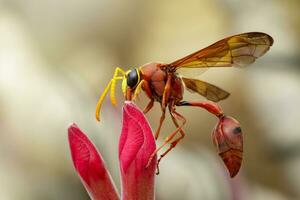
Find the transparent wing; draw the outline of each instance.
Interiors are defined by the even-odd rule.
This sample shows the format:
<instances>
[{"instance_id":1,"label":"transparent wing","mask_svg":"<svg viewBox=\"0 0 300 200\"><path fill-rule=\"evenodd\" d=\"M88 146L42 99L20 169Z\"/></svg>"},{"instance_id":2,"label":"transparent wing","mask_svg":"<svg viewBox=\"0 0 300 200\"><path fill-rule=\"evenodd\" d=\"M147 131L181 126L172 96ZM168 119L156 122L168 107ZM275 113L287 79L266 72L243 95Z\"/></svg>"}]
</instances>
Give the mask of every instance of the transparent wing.
<instances>
[{"instance_id":1,"label":"transparent wing","mask_svg":"<svg viewBox=\"0 0 300 200\"><path fill-rule=\"evenodd\" d=\"M182 81L183 80L186 87L190 92L195 92L205 97L209 100L216 102L227 98L227 97L231 94L222 89L209 83L199 80L195 79L191 79L182 77Z\"/></svg>"},{"instance_id":2,"label":"transparent wing","mask_svg":"<svg viewBox=\"0 0 300 200\"><path fill-rule=\"evenodd\" d=\"M199 76L207 71L210 68L179 68L175 71L181 76L191 78L198 78L198 76Z\"/></svg>"},{"instance_id":3,"label":"transparent wing","mask_svg":"<svg viewBox=\"0 0 300 200\"><path fill-rule=\"evenodd\" d=\"M198 68L221 67L228 67L235 66L242 67L252 63L259 57L265 54L273 43L272 37L267 34L258 32L249 32L228 37L217 42L205 48L187 56L172 63L168 64L168 67L177 69L178 68Z\"/></svg>"}]
</instances>

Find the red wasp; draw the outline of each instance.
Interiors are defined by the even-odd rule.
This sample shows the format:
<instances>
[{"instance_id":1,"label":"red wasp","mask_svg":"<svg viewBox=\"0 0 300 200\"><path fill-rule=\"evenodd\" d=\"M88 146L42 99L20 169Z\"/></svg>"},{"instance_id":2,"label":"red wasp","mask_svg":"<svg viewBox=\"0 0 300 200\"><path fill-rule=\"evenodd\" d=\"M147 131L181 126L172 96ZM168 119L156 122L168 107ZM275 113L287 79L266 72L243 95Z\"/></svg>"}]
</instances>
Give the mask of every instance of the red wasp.
<instances>
[{"instance_id":1,"label":"red wasp","mask_svg":"<svg viewBox=\"0 0 300 200\"><path fill-rule=\"evenodd\" d=\"M205 48L169 64L159 63L152 63L146 64L140 67L131 69L126 72L120 68L116 68L114 75L101 96L96 107L96 119L100 122L100 111L104 98L110 89L110 97L112 104L116 105L115 92L116 80L122 80L122 89L126 100L134 100L142 88L150 100L144 111L145 114L153 107L154 101L160 102L162 113L159 124L154 137L157 139L164 120L167 106L172 119L177 128L166 138L164 142L153 154L154 155L167 144L170 144L169 148L160 156L158 162L185 137L185 131L182 129L186 122L186 118L175 110L175 106L194 106L201 107L216 115L219 119L223 119L224 115L220 108L211 102L197 102L183 101L184 88L191 92L195 92L203 96L210 101L217 102L228 97L229 93L222 89L214 85L197 79L187 78L180 74L182 69L188 69L218 67L233 67L231 66L243 67L254 62L259 57L265 54L273 43L272 37L267 34L258 32L249 32L228 37L217 42ZM225 137L226 135L213 134L217 137L225 140L222 144L218 146L218 150L225 163L228 158L229 153L223 154L234 147L239 153L237 157L241 162L243 153L242 142L238 145L234 145L231 140L232 137ZM240 130L238 126L231 132L226 132L226 134L233 134ZM181 135L176 139L173 138L179 133ZM148 164L152 161L151 157Z\"/></svg>"}]
</instances>

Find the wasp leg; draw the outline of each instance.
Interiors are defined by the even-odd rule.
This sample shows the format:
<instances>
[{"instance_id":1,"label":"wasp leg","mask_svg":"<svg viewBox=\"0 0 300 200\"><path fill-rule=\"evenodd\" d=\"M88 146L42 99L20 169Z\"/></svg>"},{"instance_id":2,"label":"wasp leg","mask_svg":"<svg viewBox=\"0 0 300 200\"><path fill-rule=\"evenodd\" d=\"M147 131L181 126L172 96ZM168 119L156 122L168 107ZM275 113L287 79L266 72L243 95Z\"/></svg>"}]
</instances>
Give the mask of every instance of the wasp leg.
<instances>
[{"instance_id":1,"label":"wasp leg","mask_svg":"<svg viewBox=\"0 0 300 200\"><path fill-rule=\"evenodd\" d=\"M171 82L172 76L173 75L169 74L168 75L167 81L165 86L163 95L161 105L162 110L162 114L160 120L160 122L155 134L155 137L156 141L159 136L160 130L164 121L165 117L165 113L166 107L168 103L169 98L171 90Z\"/></svg>"},{"instance_id":2,"label":"wasp leg","mask_svg":"<svg viewBox=\"0 0 300 200\"><path fill-rule=\"evenodd\" d=\"M170 144L170 147L162 154L158 160L157 165L157 170L158 168L157 174L159 174L159 163L164 156L175 147L180 140L184 138L185 134L182 128L185 124L186 123L186 119L181 115L175 111L174 107L172 106L174 108L170 108L170 113L172 117L174 123L177 128L176 130L167 137L162 145L154 151L150 157L146 166L147 167L149 166L152 160L158 151L160 151L165 145L169 144L171 140L175 137L178 132L182 133L181 134L181 136ZM177 119L182 121L182 125L178 125Z\"/></svg>"},{"instance_id":3,"label":"wasp leg","mask_svg":"<svg viewBox=\"0 0 300 200\"><path fill-rule=\"evenodd\" d=\"M200 107L205 109L209 112L213 114L217 117L220 118L220 117L224 116L224 114L222 110L218 105L214 103L209 101L205 102L195 101L182 101L178 103L177 102L176 106L191 106Z\"/></svg>"},{"instance_id":4,"label":"wasp leg","mask_svg":"<svg viewBox=\"0 0 300 200\"><path fill-rule=\"evenodd\" d=\"M145 114L149 112L152 108L154 104L154 99L151 99L146 107L144 108L143 113Z\"/></svg>"},{"instance_id":5,"label":"wasp leg","mask_svg":"<svg viewBox=\"0 0 300 200\"><path fill-rule=\"evenodd\" d=\"M178 132L181 134L179 138L178 138L172 142L171 142L169 147L165 152L160 155L160 157L157 162L157 169L158 169L156 174L158 175L159 173L159 164L163 157L165 157L172 149L176 147L176 146L179 142L181 140L185 137L185 133L182 129L182 128L185 124L186 123L186 119L180 114L175 111L174 106L170 112L173 122L177 128L173 134L170 135L170 141ZM182 123L179 127L177 120L182 120ZM173 135L174 133L174 136Z\"/></svg>"},{"instance_id":6,"label":"wasp leg","mask_svg":"<svg viewBox=\"0 0 300 200\"><path fill-rule=\"evenodd\" d=\"M138 84L134 90L134 93L132 99L134 100L139 99L138 96L141 90L141 88L143 84L145 81L146 80L141 80Z\"/></svg>"},{"instance_id":7,"label":"wasp leg","mask_svg":"<svg viewBox=\"0 0 300 200\"><path fill-rule=\"evenodd\" d=\"M182 128L185 124L186 123L186 119L180 114L175 111L175 107L173 106L169 106L169 109L171 116L173 122L177 128L178 131L179 129L180 135L181 133L180 137L175 140L171 143L171 146L173 146L173 149L177 144L177 143L185 137L185 133ZM180 127L177 120L177 119L182 121L182 125Z\"/></svg>"},{"instance_id":8,"label":"wasp leg","mask_svg":"<svg viewBox=\"0 0 300 200\"><path fill-rule=\"evenodd\" d=\"M167 80L165 86L162 98L162 108L165 109L168 103L169 98L171 90L171 84L172 74L168 74Z\"/></svg>"},{"instance_id":9,"label":"wasp leg","mask_svg":"<svg viewBox=\"0 0 300 200\"><path fill-rule=\"evenodd\" d=\"M144 80L142 87L145 92L147 96L150 100L150 101L143 111L144 115L145 114L150 110L152 109L154 102L153 96L149 82L145 81Z\"/></svg>"},{"instance_id":10,"label":"wasp leg","mask_svg":"<svg viewBox=\"0 0 300 200\"><path fill-rule=\"evenodd\" d=\"M160 130L165 119L165 108L162 108L162 114L160 118L160 122L155 134L155 139L157 140L159 136Z\"/></svg>"}]
</instances>

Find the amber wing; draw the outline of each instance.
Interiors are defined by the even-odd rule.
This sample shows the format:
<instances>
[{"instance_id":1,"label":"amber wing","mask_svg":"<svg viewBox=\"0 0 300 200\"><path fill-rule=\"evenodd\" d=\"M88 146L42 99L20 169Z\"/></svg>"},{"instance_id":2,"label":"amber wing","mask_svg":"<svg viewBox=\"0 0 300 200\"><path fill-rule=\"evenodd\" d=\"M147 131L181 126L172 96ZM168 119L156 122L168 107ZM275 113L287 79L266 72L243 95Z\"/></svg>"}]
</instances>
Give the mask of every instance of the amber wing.
<instances>
[{"instance_id":1,"label":"amber wing","mask_svg":"<svg viewBox=\"0 0 300 200\"><path fill-rule=\"evenodd\" d=\"M227 98L230 94L224 90L216 86L206 82L199 80L195 79L191 79L182 77L182 79L184 82L185 86L189 91L198 93L199 94L205 97L209 100L216 102Z\"/></svg>"},{"instance_id":2,"label":"amber wing","mask_svg":"<svg viewBox=\"0 0 300 200\"><path fill-rule=\"evenodd\" d=\"M177 69L178 68L194 68L217 67L228 67L235 66L242 67L252 63L259 57L265 54L273 43L272 37L267 34L258 32L249 32L228 37L217 42L205 48L187 56L172 63L167 66Z\"/></svg>"}]
</instances>

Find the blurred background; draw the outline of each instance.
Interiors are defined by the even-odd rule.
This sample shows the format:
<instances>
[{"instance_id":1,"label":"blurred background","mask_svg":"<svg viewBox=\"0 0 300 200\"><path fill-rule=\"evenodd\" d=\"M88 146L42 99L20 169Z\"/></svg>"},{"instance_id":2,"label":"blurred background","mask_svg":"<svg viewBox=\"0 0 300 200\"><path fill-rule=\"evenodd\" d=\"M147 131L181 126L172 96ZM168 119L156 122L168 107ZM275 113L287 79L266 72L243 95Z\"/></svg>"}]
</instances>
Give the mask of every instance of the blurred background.
<instances>
[{"instance_id":1,"label":"blurred background","mask_svg":"<svg viewBox=\"0 0 300 200\"><path fill-rule=\"evenodd\" d=\"M67 138L67 126L74 121L85 131L98 147L105 159L114 179L119 187L117 149L121 123L121 108L123 99L119 83L117 91L119 103L117 107L113 107L107 98L102 109L102 121L98 124L94 117L94 111L98 98L111 78L116 66L126 69L154 61L170 62L211 44L227 36L248 31L259 31L269 33L274 39L274 44L269 52L254 64L245 69L229 68L210 69L199 78L217 85L231 93L231 97L220 103L224 111L241 122L244 135L244 159L240 173L236 178L230 179L222 162L216 153L211 140L211 133L217 119L202 109L184 107L177 110L189 120L186 127L187 137L161 163L161 173L157 178L157 199L218 200L267 200L300 199L300 129L298 125L300 117L300 72L299 64L300 4L298 0L241 1L237 0L200 0L174 1L157 0L149 1L129 0L125 1L91 0L85 1L75 0L47 0L41 1L1 0L0 5L0 200L37 199L49 200L60 199L85 200L89 198L76 174L71 161ZM155 108L146 115L155 130L161 113L158 103ZM159 142L174 128L168 115ZM200 96L186 92L185 99L205 99ZM137 104L142 107L148 102L143 94Z\"/></svg>"}]
</instances>

